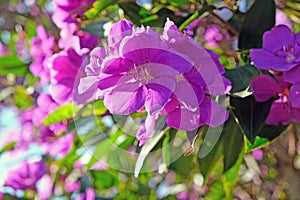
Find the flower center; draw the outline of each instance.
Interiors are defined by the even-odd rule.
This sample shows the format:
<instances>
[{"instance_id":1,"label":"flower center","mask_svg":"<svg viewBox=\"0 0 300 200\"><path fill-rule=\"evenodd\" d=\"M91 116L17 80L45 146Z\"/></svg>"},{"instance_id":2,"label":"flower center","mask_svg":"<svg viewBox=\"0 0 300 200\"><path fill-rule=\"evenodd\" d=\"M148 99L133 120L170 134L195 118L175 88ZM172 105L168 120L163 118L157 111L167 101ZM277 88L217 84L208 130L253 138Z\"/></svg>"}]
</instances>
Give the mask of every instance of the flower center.
<instances>
[{"instance_id":1,"label":"flower center","mask_svg":"<svg viewBox=\"0 0 300 200\"><path fill-rule=\"evenodd\" d=\"M130 71L129 69L128 74L132 74L135 80L141 81L145 81L147 83L153 78L150 73L153 67L152 67L151 63L145 63L147 64L138 65L134 64L134 66Z\"/></svg>"},{"instance_id":2,"label":"flower center","mask_svg":"<svg viewBox=\"0 0 300 200\"><path fill-rule=\"evenodd\" d=\"M296 54L296 50L295 45L298 45L296 44L289 44L288 46L284 46L280 49L274 52L275 56L279 57L283 57L286 61L286 62L290 63L294 61L296 57L295 54Z\"/></svg>"}]
</instances>

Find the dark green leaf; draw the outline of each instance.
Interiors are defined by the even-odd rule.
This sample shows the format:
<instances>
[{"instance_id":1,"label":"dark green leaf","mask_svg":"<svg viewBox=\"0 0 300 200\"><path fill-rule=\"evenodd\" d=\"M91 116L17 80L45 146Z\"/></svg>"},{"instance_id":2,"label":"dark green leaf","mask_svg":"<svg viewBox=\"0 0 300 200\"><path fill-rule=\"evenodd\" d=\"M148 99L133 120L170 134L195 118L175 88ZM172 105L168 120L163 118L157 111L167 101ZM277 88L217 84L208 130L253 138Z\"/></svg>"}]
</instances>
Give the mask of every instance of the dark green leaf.
<instances>
[{"instance_id":1,"label":"dark green leaf","mask_svg":"<svg viewBox=\"0 0 300 200\"><path fill-rule=\"evenodd\" d=\"M25 76L28 72L28 65L21 60L16 56L8 55L10 56L4 56L0 57L0 75L4 75L13 74L17 76Z\"/></svg>"},{"instance_id":2,"label":"dark green leaf","mask_svg":"<svg viewBox=\"0 0 300 200\"><path fill-rule=\"evenodd\" d=\"M201 149L203 149L202 145L211 146L211 149L210 149L208 154L204 157L199 158L199 161L200 171L203 175L205 178L206 181L207 179L215 166L216 166L221 159L223 155L223 142L222 140L217 138L218 139L217 143L213 144L214 141L207 141L207 142L202 144L199 154L201 155ZM212 129L216 129L216 132L220 132L219 128L209 128ZM208 136L212 135L213 138L215 134L211 133L210 132Z\"/></svg>"},{"instance_id":3,"label":"dark green leaf","mask_svg":"<svg viewBox=\"0 0 300 200\"><path fill-rule=\"evenodd\" d=\"M258 135L261 137L268 138L270 141L279 136L287 127L287 125L273 126L265 124L261 130Z\"/></svg>"},{"instance_id":4,"label":"dark green leaf","mask_svg":"<svg viewBox=\"0 0 300 200\"><path fill-rule=\"evenodd\" d=\"M120 2L117 4L121 7L125 14L129 19L131 21L135 24L139 26L141 23L142 18L139 14L141 7L134 2Z\"/></svg>"},{"instance_id":5,"label":"dark green leaf","mask_svg":"<svg viewBox=\"0 0 300 200\"><path fill-rule=\"evenodd\" d=\"M253 48L260 48L262 45L262 36L264 32L271 29L275 24L275 4L274 0L256 0L255 2L246 14L246 17L241 29L238 42L238 47L243 50Z\"/></svg>"},{"instance_id":6,"label":"dark green leaf","mask_svg":"<svg viewBox=\"0 0 300 200\"><path fill-rule=\"evenodd\" d=\"M230 117L230 118L225 126L223 133L222 131L224 142L223 150L224 154L224 172L225 172L229 169L235 164L238 159L241 152L244 144L243 141L243 135L240 128L236 122L234 121L233 117Z\"/></svg>"},{"instance_id":7,"label":"dark green leaf","mask_svg":"<svg viewBox=\"0 0 300 200\"><path fill-rule=\"evenodd\" d=\"M254 143L255 138L258 134L264 123L269 113L270 108L273 101L273 99L271 99L265 102L256 102L253 96L251 95L244 98L237 97L231 96L230 99L230 104L235 115L243 131L243 132L251 143Z\"/></svg>"},{"instance_id":8,"label":"dark green leaf","mask_svg":"<svg viewBox=\"0 0 300 200\"><path fill-rule=\"evenodd\" d=\"M235 68L231 70L225 71L227 72L223 75L230 80L232 84L232 88L230 92L233 93L240 92L246 89L250 84L251 79L255 76L259 75L261 73L260 70L249 64L243 66Z\"/></svg>"}]
</instances>

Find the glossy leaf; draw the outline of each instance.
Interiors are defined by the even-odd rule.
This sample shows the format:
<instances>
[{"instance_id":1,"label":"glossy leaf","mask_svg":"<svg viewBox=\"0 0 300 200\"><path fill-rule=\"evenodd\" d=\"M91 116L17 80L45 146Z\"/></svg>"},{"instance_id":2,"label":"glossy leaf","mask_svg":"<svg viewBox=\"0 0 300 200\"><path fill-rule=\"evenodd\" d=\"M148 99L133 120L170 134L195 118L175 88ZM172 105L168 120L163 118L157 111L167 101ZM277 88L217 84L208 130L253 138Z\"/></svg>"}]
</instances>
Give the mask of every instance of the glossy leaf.
<instances>
[{"instance_id":1,"label":"glossy leaf","mask_svg":"<svg viewBox=\"0 0 300 200\"><path fill-rule=\"evenodd\" d=\"M273 99L271 99L265 102L256 102L253 96L252 95L244 98L237 97L231 96L230 99L230 103L233 112L237 118L237 120L241 127L243 132L247 138L251 143L254 143L255 138L259 133L260 130L264 124L265 121L268 115Z\"/></svg>"},{"instance_id":2,"label":"glossy leaf","mask_svg":"<svg viewBox=\"0 0 300 200\"><path fill-rule=\"evenodd\" d=\"M255 139L254 143L252 145L249 141L249 140L246 139L245 146L245 152L248 153L258 148L264 147L265 146L270 143L270 140L266 138L262 138L258 136Z\"/></svg>"},{"instance_id":3,"label":"glossy leaf","mask_svg":"<svg viewBox=\"0 0 300 200\"><path fill-rule=\"evenodd\" d=\"M243 66L235 68L231 70L225 71L227 72L223 75L230 80L232 84L232 88L230 92L233 93L240 92L248 88L250 84L251 79L261 73L260 70L249 64Z\"/></svg>"},{"instance_id":4,"label":"glossy leaf","mask_svg":"<svg viewBox=\"0 0 300 200\"><path fill-rule=\"evenodd\" d=\"M229 169L235 164L239 157L242 152L243 146L243 136L242 132L240 128L234 120L232 116L227 122L227 124L222 134L223 134L224 146L223 144L224 162L224 172L225 172Z\"/></svg>"},{"instance_id":5,"label":"glossy leaf","mask_svg":"<svg viewBox=\"0 0 300 200\"><path fill-rule=\"evenodd\" d=\"M253 48L260 48L262 45L262 36L264 32L271 29L275 24L275 2L272 0L257 0L252 6L246 14L246 17L242 26L239 36L238 41L238 45L239 49L243 50Z\"/></svg>"}]
</instances>

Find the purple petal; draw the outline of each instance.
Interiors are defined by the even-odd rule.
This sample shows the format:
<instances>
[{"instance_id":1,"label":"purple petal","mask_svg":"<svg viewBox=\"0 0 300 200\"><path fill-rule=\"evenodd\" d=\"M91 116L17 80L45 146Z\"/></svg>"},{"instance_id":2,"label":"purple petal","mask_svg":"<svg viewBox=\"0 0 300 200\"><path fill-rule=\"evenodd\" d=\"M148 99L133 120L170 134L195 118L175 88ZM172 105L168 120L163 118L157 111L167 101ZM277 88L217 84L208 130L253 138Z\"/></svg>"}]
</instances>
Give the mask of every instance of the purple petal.
<instances>
[{"instance_id":1,"label":"purple petal","mask_svg":"<svg viewBox=\"0 0 300 200\"><path fill-rule=\"evenodd\" d=\"M222 107L222 106L211 99L209 98L205 98L205 99L200 105L200 113L201 121L205 123L207 125L211 127L216 127L222 125L228 118L228 113L225 108Z\"/></svg>"},{"instance_id":2,"label":"purple petal","mask_svg":"<svg viewBox=\"0 0 300 200\"><path fill-rule=\"evenodd\" d=\"M300 123L300 108L292 108L292 113L295 120L299 123Z\"/></svg>"},{"instance_id":3,"label":"purple petal","mask_svg":"<svg viewBox=\"0 0 300 200\"><path fill-rule=\"evenodd\" d=\"M147 91L144 86L141 85L140 82L134 82L130 83L126 83L122 85L116 87L109 93L105 94L104 103L104 104L109 110L112 114L122 114L126 115L136 111L144 106L146 99L147 95Z\"/></svg>"},{"instance_id":4,"label":"purple petal","mask_svg":"<svg viewBox=\"0 0 300 200\"><path fill-rule=\"evenodd\" d=\"M175 89L175 80L171 78L165 77L166 78L161 78L150 80L148 84L146 86L148 90L148 96L145 105L148 112L151 115L156 112L162 110L162 109L170 98L172 94L172 93Z\"/></svg>"},{"instance_id":5,"label":"purple petal","mask_svg":"<svg viewBox=\"0 0 300 200\"><path fill-rule=\"evenodd\" d=\"M151 137L154 132L155 128L156 120L158 116L158 113L153 115L148 114L148 115L145 121L142 125L142 126L139 130L136 136L136 137L139 141L139 146L141 146Z\"/></svg>"},{"instance_id":6,"label":"purple petal","mask_svg":"<svg viewBox=\"0 0 300 200\"><path fill-rule=\"evenodd\" d=\"M186 80L182 80L182 81L177 82L175 91L174 92L175 97L188 109L191 110L196 110L199 106L199 105L202 101L204 97L204 93L202 89L191 84L187 81Z\"/></svg>"},{"instance_id":7,"label":"purple petal","mask_svg":"<svg viewBox=\"0 0 300 200\"><path fill-rule=\"evenodd\" d=\"M292 86L290 89L289 99L291 103L292 107L300 107L300 82L297 83L293 85Z\"/></svg>"},{"instance_id":8,"label":"purple petal","mask_svg":"<svg viewBox=\"0 0 300 200\"><path fill-rule=\"evenodd\" d=\"M174 112L168 113L167 117L166 122L169 127L181 130L184 130L191 131L204 124L200 124L200 113L198 109L195 111L191 111L187 109L183 106L180 107L182 108L178 108L173 111Z\"/></svg>"},{"instance_id":9,"label":"purple petal","mask_svg":"<svg viewBox=\"0 0 300 200\"><path fill-rule=\"evenodd\" d=\"M292 120L292 116L291 112L290 107L287 103L274 101L276 102L272 104L270 112L266 120L266 124L278 126L277 125L283 124L281 125L286 125L290 123Z\"/></svg>"},{"instance_id":10,"label":"purple petal","mask_svg":"<svg viewBox=\"0 0 300 200\"><path fill-rule=\"evenodd\" d=\"M297 65L291 69L287 71L286 71L283 73L284 81L292 83L300 82L300 64Z\"/></svg>"},{"instance_id":11,"label":"purple petal","mask_svg":"<svg viewBox=\"0 0 300 200\"><path fill-rule=\"evenodd\" d=\"M64 104L64 103L72 101L72 88L68 87L64 85L54 84L53 84L49 86L49 90L52 97L56 102L60 104Z\"/></svg>"},{"instance_id":12,"label":"purple petal","mask_svg":"<svg viewBox=\"0 0 300 200\"><path fill-rule=\"evenodd\" d=\"M252 49L250 53L251 60L252 60L255 66L261 69L265 70L269 70L271 69L280 71L284 71L289 69L292 65L291 63L287 63L285 59L282 57L276 57L272 52L262 49Z\"/></svg>"},{"instance_id":13,"label":"purple petal","mask_svg":"<svg viewBox=\"0 0 300 200\"><path fill-rule=\"evenodd\" d=\"M165 50L167 49L167 45L164 41L160 39L160 34L156 33L151 28L147 27L147 29L141 28L135 31L135 34L134 34L123 39L120 45L120 50L119 52L121 56L123 56L130 52L135 51L141 49L160 49Z\"/></svg>"},{"instance_id":14,"label":"purple petal","mask_svg":"<svg viewBox=\"0 0 300 200\"><path fill-rule=\"evenodd\" d=\"M121 42L123 38L132 34L133 28L133 24L129 21L125 19L123 19L113 24L110 30L108 37L108 46L114 49L118 49Z\"/></svg>"},{"instance_id":15,"label":"purple petal","mask_svg":"<svg viewBox=\"0 0 300 200\"><path fill-rule=\"evenodd\" d=\"M287 46L286 47L293 43L294 37L294 35L288 27L284 25L280 25L271 29L271 31L268 31L264 33L263 38L263 48L266 49L267 49L273 52L277 50L282 48L283 46Z\"/></svg>"},{"instance_id":16,"label":"purple petal","mask_svg":"<svg viewBox=\"0 0 300 200\"><path fill-rule=\"evenodd\" d=\"M128 71L134 67L134 65L131 61L126 58L124 58L117 56L107 56L103 61L103 73L110 74L118 74L123 72L127 72Z\"/></svg>"},{"instance_id":17,"label":"purple petal","mask_svg":"<svg viewBox=\"0 0 300 200\"><path fill-rule=\"evenodd\" d=\"M277 81L273 78L267 75L260 75L252 80L251 82L251 86L253 90L255 99L258 101L266 101L270 99L275 96L282 91L282 89Z\"/></svg>"}]
</instances>

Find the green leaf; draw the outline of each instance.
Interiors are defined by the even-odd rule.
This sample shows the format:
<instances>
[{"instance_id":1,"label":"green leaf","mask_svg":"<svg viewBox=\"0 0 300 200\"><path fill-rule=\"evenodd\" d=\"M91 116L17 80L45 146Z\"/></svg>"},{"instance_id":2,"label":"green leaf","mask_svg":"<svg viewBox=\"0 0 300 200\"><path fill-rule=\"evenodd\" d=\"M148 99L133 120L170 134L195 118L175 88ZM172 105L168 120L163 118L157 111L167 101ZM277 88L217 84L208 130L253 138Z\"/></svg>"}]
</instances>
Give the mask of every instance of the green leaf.
<instances>
[{"instance_id":1,"label":"green leaf","mask_svg":"<svg viewBox=\"0 0 300 200\"><path fill-rule=\"evenodd\" d=\"M208 200L216 200L227 199L226 196L224 189L224 187L222 181L220 179L216 179L218 180L213 181L211 185L209 186L209 190L207 194L205 195L205 199Z\"/></svg>"},{"instance_id":2,"label":"green leaf","mask_svg":"<svg viewBox=\"0 0 300 200\"><path fill-rule=\"evenodd\" d=\"M146 143L144 144L138 157L136 163L134 171L134 176L137 177L138 177L139 173L143 166L143 164L146 158L150 152L156 145L164 135L165 133L165 131L160 131L160 132L148 139Z\"/></svg>"},{"instance_id":3,"label":"green leaf","mask_svg":"<svg viewBox=\"0 0 300 200\"><path fill-rule=\"evenodd\" d=\"M239 35L238 44L239 49L246 50L244 49L258 48L262 47L262 36L264 32L271 29L275 24L275 2L272 0L256 0L255 2L246 14L246 17L243 24Z\"/></svg>"},{"instance_id":4,"label":"green leaf","mask_svg":"<svg viewBox=\"0 0 300 200\"><path fill-rule=\"evenodd\" d=\"M224 189L226 195L226 199L228 199L232 198L232 191L234 187L237 183L239 178L239 170L241 165L243 161L244 156L243 149L241 149L241 153L239 154L238 158L233 166L229 169L223 174L223 178L222 178Z\"/></svg>"},{"instance_id":5,"label":"green leaf","mask_svg":"<svg viewBox=\"0 0 300 200\"><path fill-rule=\"evenodd\" d=\"M118 174L114 172L105 170L107 171L90 170L91 173L94 179L94 187L101 190L102 189L106 189L113 186L118 185L120 181L119 180Z\"/></svg>"},{"instance_id":6,"label":"green leaf","mask_svg":"<svg viewBox=\"0 0 300 200\"><path fill-rule=\"evenodd\" d=\"M104 31L105 31L104 27L103 27L106 22L107 24L107 21L99 21L101 22L90 23L83 27L81 29L93 35L96 35L102 37L104 36Z\"/></svg>"},{"instance_id":7,"label":"green leaf","mask_svg":"<svg viewBox=\"0 0 300 200\"><path fill-rule=\"evenodd\" d=\"M6 152L7 151L11 150L15 147L16 143L17 142L11 142L9 143L3 147L2 147L0 151L0 155Z\"/></svg>"},{"instance_id":8,"label":"green leaf","mask_svg":"<svg viewBox=\"0 0 300 200\"><path fill-rule=\"evenodd\" d=\"M6 56L4 56L0 57L0 75L4 75L5 76L9 74L13 74L17 76L25 76L28 72L28 65L21 60L21 59L16 56L10 55Z\"/></svg>"},{"instance_id":9,"label":"green leaf","mask_svg":"<svg viewBox=\"0 0 300 200\"><path fill-rule=\"evenodd\" d=\"M33 104L33 99L27 92L25 88L21 86L17 86L15 90L14 97L15 104L16 104L19 109L23 109L31 107Z\"/></svg>"},{"instance_id":10,"label":"green leaf","mask_svg":"<svg viewBox=\"0 0 300 200\"><path fill-rule=\"evenodd\" d=\"M248 88L250 84L251 79L261 73L260 70L253 66L249 64L243 66L235 68L231 70L225 71L227 72L223 75L230 80L232 84L232 88L230 92L233 93L240 92Z\"/></svg>"},{"instance_id":11,"label":"green leaf","mask_svg":"<svg viewBox=\"0 0 300 200\"><path fill-rule=\"evenodd\" d=\"M264 147L265 146L269 144L270 142L270 140L266 138L262 138L258 136L255 139L254 143L252 145L249 140L246 140L245 145L245 152L248 153L258 148Z\"/></svg>"},{"instance_id":12,"label":"green leaf","mask_svg":"<svg viewBox=\"0 0 300 200\"><path fill-rule=\"evenodd\" d=\"M270 125L265 124L261 130L258 135L261 137L266 138L268 138L270 141L279 136L287 127L287 125L272 126Z\"/></svg>"},{"instance_id":13,"label":"green leaf","mask_svg":"<svg viewBox=\"0 0 300 200\"><path fill-rule=\"evenodd\" d=\"M241 154L243 147L243 133L242 133L240 128L234 120L232 116L230 118L225 126L223 133L224 144L223 148L224 156L224 172L225 172L229 169L235 164L238 159L240 154Z\"/></svg>"},{"instance_id":14,"label":"green leaf","mask_svg":"<svg viewBox=\"0 0 300 200\"><path fill-rule=\"evenodd\" d=\"M109 6L114 4L115 2L115 0L99 0L93 3L93 7L87 11L85 12L85 16L89 19L91 19L95 17L102 11L108 7Z\"/></svg>"},{"instance_id":15,"label":"green leaf","mask_svg":"<svg viewBox=\"0 0 300 200\"><path fill-rule=\"evenodd\" d=\"M65 104L59 107L55 110L46 116L47 117L43 120L42 125L49 125L64 121L72 118L74 113L75 113L78 111L79 107L74 107L72 103L67 103L69 104Z\"/></svg>"},{"instance_id":16,"label":"green leaf","mask_svg":"<svg viewBox=\"0 0 300 200\"><path fill-rule=\"evenodd\" d=\"M223 156L223 143L222 139L217 138L213 138L215 137L215 134L213 132L208 132L210 133L206 133L204 141L200 149L199 156L200 154L199 161L200 171L203 175L206 181L207 181L212 171L216 165L221 165L220 161ZM219 128L208 128L211 129L217 133L221 132L220 131ZM208 153L203 154L202 152L206 147L207 146L209 147L208 152ZM213 137L205 141L205 139L207 139L207 135ZM214 145L215 140L217 140L217 141ZM204 148L202 147L204 144L205 146ZM206 156L201 156L202 154Z\"/></svg>"},{"instance_id":17,"label":"green leaf","mask_svg":"<svg viewBox=\"0 0 300 200\"><path fill-rule=\"evenodd\" d=\"M258 134L264 123L269 113L270 108L273 101L273 99L271 99L265 102L256 102L253 96L254 95L251 95L244 98L237 97L231 96L230 99L230 104L232 108L232 110L236 117L238 122L241 127L243 132L251 143L254 143L255 138Z\"/></svg>"},{"instance_id":18,"label":"green leaf","mask_svg":"<svg viewBox=\"0 0 300 200\"><path fill-rule=\"evenodd\" d=\"M125 14L129 19L131 21L135 24L139 26L140 24L141 26L141 20L143 19L139 14L141 7L134 2L118 2L118 4L122 10L123 10Z\"/></svg>"}]
</instances>

